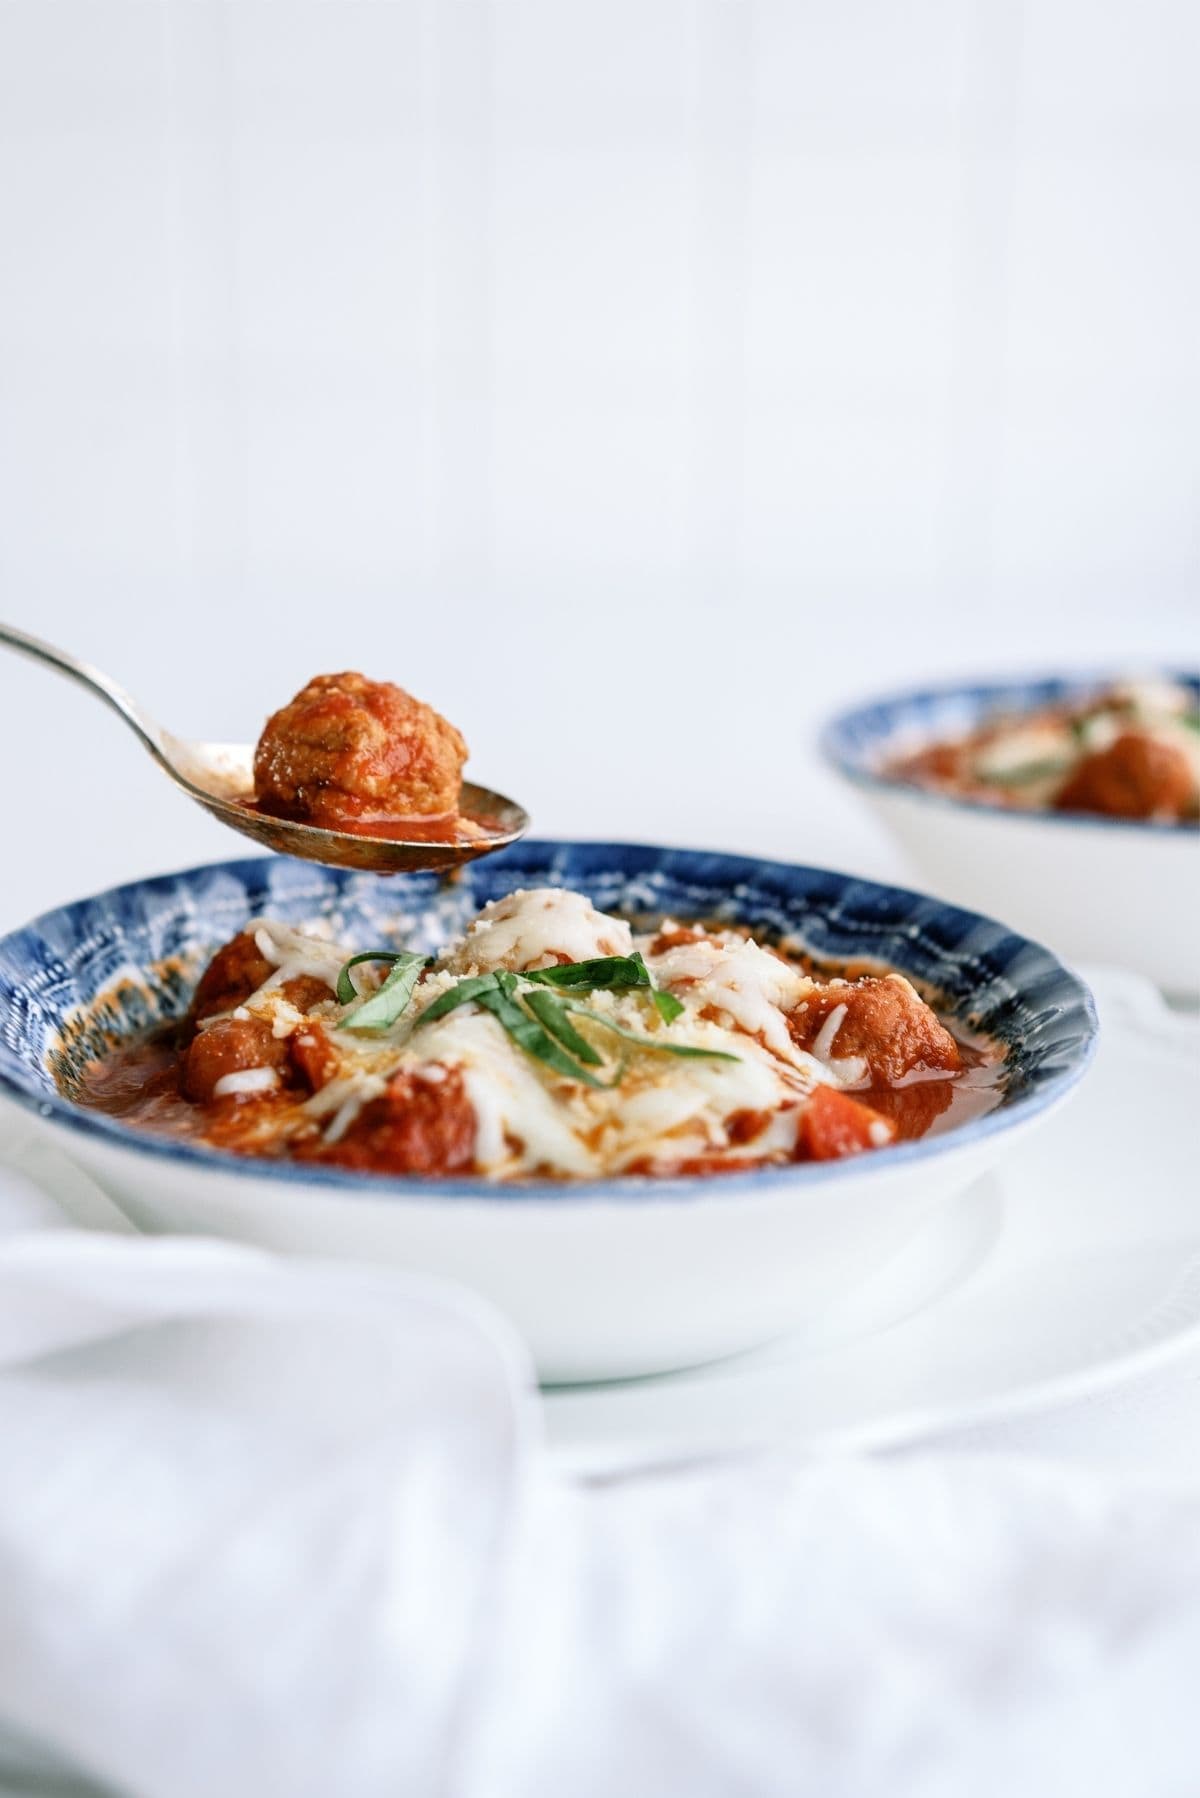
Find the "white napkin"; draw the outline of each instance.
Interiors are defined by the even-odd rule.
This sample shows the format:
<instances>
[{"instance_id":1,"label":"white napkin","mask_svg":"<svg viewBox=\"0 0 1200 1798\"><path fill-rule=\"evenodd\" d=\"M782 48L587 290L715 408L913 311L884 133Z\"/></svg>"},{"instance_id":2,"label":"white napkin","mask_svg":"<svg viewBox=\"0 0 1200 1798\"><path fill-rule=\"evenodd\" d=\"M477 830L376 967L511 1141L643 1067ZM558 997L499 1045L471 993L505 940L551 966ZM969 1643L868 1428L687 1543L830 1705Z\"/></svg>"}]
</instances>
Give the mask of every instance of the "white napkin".
<instances>
[{"instance_id":1,"label":"white napkin","mask_svg":"<svg viewBox=\"0 0 1200 1798\"><path fill-rule=\"evenodd\" d=\"M434 1794L460 1798L685 1798L1025 1795L1190 1794L1200 1789L1194 1682L1200 1659L1200 1494L954 1455L817 1464L756 1460L586 1486L559 1480L545 1458L527 1360L505 1325L468 1296L431 1281L199 1242L108 1238L47 1224L36 1188L0 1173L0 1218L20 1227L0 1241L0 1771L12 1791L87 1790L89 1780L138 1798L366 1798Z\"/></svg>"}]
</instances>

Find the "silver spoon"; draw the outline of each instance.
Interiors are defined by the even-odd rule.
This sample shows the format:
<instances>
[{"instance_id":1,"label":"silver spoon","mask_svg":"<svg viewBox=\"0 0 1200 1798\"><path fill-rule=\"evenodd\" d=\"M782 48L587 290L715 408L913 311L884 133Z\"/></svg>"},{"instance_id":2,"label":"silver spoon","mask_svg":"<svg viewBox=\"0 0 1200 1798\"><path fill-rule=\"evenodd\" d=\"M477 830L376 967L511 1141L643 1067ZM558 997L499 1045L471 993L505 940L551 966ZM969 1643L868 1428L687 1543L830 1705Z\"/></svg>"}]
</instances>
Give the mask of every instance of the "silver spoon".
<instances>
[{"instance_id":1,"label":"silver spoon","mask_svg":"<svg viewBox=\"0 0 1200 1798\"><path fill-rule=\"evenodd\" d=\"M251 809L254 798L253 745L191 741L175 737L153 722L115 682L92 666L24 632L0 622L0 644L56 669L98 695L123 718L158 764L185 793L223 823L275 851L323 863L378 872L452 869L516 841L530 826L526 810L505 797L472 783L463 782L460 809L465 824L451 841L420 841L356 835L279 818Z\"/></svg>"}]
</instances>

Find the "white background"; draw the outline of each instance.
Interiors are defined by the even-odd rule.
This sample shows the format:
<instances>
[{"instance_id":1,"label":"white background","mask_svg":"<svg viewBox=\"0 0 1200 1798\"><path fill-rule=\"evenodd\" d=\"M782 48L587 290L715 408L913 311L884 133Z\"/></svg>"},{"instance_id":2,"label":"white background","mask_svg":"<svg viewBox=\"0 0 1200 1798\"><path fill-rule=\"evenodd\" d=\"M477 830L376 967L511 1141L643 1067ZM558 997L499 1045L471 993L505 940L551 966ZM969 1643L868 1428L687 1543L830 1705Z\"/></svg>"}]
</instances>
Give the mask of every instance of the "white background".
<instances>
[{"instance_id":1,"label":"white background","mask_svg":"<svg viewBox=\"0 0 1200 1798\"><path fill-rule=\"evenodd\" d=\"M843 698L942 671L1195 655L1200 525L1200 9L1189 0L750 0L440 1L0 0L0 613L101 663L180 734L246 738L311 672L353 665L412 687L463 725L479 776L523 798L545 832L691 841L887 871L889 851L813 760L814 726ZM237 841L175 795L115 719L78 691L23 662L0 656L0 748L5 816L0 922L137 874L240 851Z\"/></svg>"}]
</instances>

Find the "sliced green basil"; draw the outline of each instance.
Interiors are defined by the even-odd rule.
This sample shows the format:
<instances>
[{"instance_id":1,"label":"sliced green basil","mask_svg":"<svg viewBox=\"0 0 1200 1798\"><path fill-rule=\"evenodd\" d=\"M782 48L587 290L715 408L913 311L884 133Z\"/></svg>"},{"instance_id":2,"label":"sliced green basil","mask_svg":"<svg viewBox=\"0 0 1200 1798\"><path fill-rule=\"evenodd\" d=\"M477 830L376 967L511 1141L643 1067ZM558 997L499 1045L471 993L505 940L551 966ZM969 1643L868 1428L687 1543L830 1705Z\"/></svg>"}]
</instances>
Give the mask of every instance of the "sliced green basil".
<instances>
[{"instance_id":1,"label":"sliced green basil","mask_svg":"<svg viewBox=\"0 0 1200 1798\"><path fill-rule=\"evenodd\" d=\"M339 1002L344 1005L353 1003L359 994L350 976L350 970L360 964L370 962L381 962L394 963L402 959L402 953L382 949L365 951L352 956L339 971L336 983L336 995Z\"/></svg>"},{"instance_id":2,"label":"sliced green basil","mask_svg":"<svg viewBox=\"0 0 1200 1798\"><path fill-rule=\"evenodd\" d=\"M565 1006L553 993L543 990L536 990L522 994L524 1003L551 1036L582 1063L595 1066L602 1065L602 1056L572 1025Z\"/></svg>"},{"instance_id":3,"label":"sliced green basil","mask_svg":"<svg viewBox=\"0 0 1200 1798\"><path fill-rule=\"evenodd\" d=\"M476 1003L496 1017L512 1040L527 1054L563 1076L595 1088L601 1088L606 1084L585 1070L511 994L499 985L476 994Z\"/></svg>"},{"instance_id":4,"label":"sliced green basil","mask_svg":"<svg viewBox=\"0 0 1200 1798\"><path fill-rule=\"evenodd\" d=\"M585 1016L622 1040L652 1051L685 1057L737 1061L741 1058L727 1052L668 1042L630 1031L571 997L539 989L544 985L645 988L666 1024L672 1022L685 1009L674 996L653 987L641 956L602 958L519 975L505 969L462 979L432 1002L417 1021L417 1028L443 1017L461 1005L473 1003L492 1014L520 1049L561 1075L601 1090L618 1085L625 1063L620 1064L611 1082L598 1079L586 1069L603 1065L599 1052L570 1022L569 1011ZM375 998L381 998L393 975ZM587 974L566 979L584 969Z\"/></svg>"},{"instance_id":5,"label":"sliced green basil","mask_svg":"<svg viewBox=\"0 0 1200 1798\"><path fill-rule=\"evenodd\" d=\"M395 965L379 989L340 1022L338 1028L358 1031L384 1031L396 1022L408 1006L421 972L427 963L427 957L418 954L402 953L387 956ZM341 975L337 992L341 995ZM384 959L377 955L372 959Z\"/></svg>"},{"instance_id":6,"label":"sliced green basil","mask_svg":"<svg viewBox=\"0 0 1200 1798\"><path fill-rule=\"evenodd\" d=\"M735 1062L741 1061L741 1057L728 1052L663 1041L656 1037L649 1037L630 1031L607 1017L575 1000L567 999L562 1002L569 1010L586 1017L608 1029L624 1040L650 1050L686 1058L716 1059Z\"/></svg>"},{"instance_id":7,"label":"sliced green basil","mask_svg":"<svg viewBox=\"0 0 1200 1798\"><path fill-rule=\"evenodd\" d=\"M481 993L497 989L498 984L496 974L489 974L460 979L457 984L443 993L424 1010L418 1022L418 1027L442 1017L460 1005L477 1000Z\"/></svg>"},{"instance_id":8,"label":"sliced green basil","mask_svg":"<svg viewBox=\"0 0 1200 1798\"><path fill-rule=\"evenodd\" d=\"M653 988L650 997L664 1024L670 1025L684 1012L685 1008L681 1001L672 994L660 988Z\"/></svg>"},{"instance_id":9,"label":"sliced green basil","mask_svg":"<svg viewBox=\"0 0 1200 1798\"><path fill-rule=\"evenodd\" d=\"M1007 771L980 773L976 777L982 784L1002 787L1021 786L1066 773L1068 764L1064 760L1040 760L1020 764Z\"/></svg>"},{"instance_id":10,"label":"sliced green basil","mask_svg":"<svg viewBox=\"0 0 1200 1798\"><path fill-rule=\"evenodd\" d=\"M647 987L651 985L650 974L640 953L635 951L632 955L592 958L539 970L521 971L520 979L534 983L559 988L583 988L594 990Z\"/></svg>"}]
</instances>

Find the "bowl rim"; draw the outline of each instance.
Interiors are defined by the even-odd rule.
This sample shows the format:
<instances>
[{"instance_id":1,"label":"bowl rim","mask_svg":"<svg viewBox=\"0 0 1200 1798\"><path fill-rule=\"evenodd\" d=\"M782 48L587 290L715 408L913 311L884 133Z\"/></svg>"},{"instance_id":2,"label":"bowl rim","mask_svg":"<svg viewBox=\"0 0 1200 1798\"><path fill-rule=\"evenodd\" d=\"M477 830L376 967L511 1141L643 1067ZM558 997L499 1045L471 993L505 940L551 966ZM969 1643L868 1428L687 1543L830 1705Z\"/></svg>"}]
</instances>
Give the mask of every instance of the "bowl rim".
<instances>
[{"instance_id":1,"label":"bowl rim","mask_svg":"<svg viewBox=\"0 0 1200 1798\"><path fill-rule=\"evenodd\" d=\"M776 859L655 844L566 839L525 839L508 853L515 860L531 853L582 849L594 855L650 854L721 861L736 869L729 886L751 874L807 875L868 889L912 905L931 905L970 926L983 925L1008 937L1016 954L1033 950L1049 973L1071 993L1082 1026L1079 1040L1063 1052L1065 1064L1032 1089L943 1133L890 1145L884 1157L854 1155L827 1162L790 1163L715 1176L649 1176L616 1174L588 1180L490 1181L482 1176L425 1178L371 1173L245 1156L139 1130L14 1077L0 1065L0 1099L35 1117L41 1130L51 1124L116 1150L238 1178L386 1200L551 1204L665 1201L712 1203L864 1177L880 1179L929 1159L964 1154L985 1140L1019 1128L1061 1104L1083 1077L1096 1053L1099 1025L1094 999L1087 983L1046 946L983 914L892 883ZM0 948L80 906L177 885L221 870L237 877L287 859L271 855L197 864L173 873L146 877L65 902L0 937Z\"/></svg>"},{"instance_id":2,"label":"bowl rim","mask_svg":"<svg viewBox=\"0 0 1200 1798\"><path fill-rule=\"evenodd\" d=\"M897 689L862 700L831 715L820 728L816 745L824 761L851 784L868 793L903 797L941 809L1014 824L1023 823L1103 832L1140 833L1157 839L1187 842L1198 833L1187 821L1125 819L1087 812L1011 807L943 792L868 765L866 755L885 745L903 723L940 704L962 699L978 706L980 716L998 701L1023 694L1067 697L1132 678L1170 678L1200 691L1200 673L1175 666L1158 665L1131 675L1129 668L1023 671L988 679L962 678Z\"/></svg>"}]
</instances>

